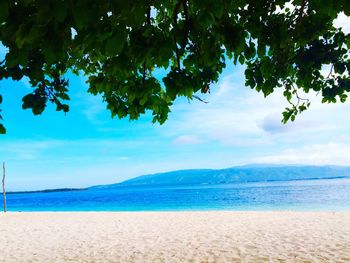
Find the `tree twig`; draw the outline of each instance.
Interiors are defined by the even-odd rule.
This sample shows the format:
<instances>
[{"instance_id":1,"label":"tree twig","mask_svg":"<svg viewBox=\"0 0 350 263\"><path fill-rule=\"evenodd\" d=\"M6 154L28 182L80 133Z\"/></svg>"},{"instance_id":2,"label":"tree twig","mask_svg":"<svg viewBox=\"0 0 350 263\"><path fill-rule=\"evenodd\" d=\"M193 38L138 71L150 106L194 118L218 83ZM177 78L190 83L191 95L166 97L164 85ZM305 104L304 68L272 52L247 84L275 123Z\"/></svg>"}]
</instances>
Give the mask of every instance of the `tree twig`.
<instances>
[{"instance_id":1,"label":"tree twig","mask_svg":"<svg viewBox=\"0 0 350 263\"><path fill-rule=\"evenodd\" d=\"M183 0L183 5L185 21L184 35L181 48L184 49L188 42L188 38L190 29L190 19L188 9L188 0Z\"/></svg>"},{"instance_id":2,"label":"tree twig","mask_svg":"<svg viewBox=\"0 0 350 263\"><path fill-rule=\"evenodd\" d=\"M297 99L297 105L296 103L295 107L298 107L301 101L306 101L304 102L309 103L310 100L306 98L306 99L299 96L299 95L296 88L294 87L293 87L295 95L296 95Z\"/></svg>"},{"instance_id":3,"label":"tree twig","mask_svg":"<svg viewBox=\"0 0 350 263\"><path fill-rule=\"evenodd\" d=\"M5 183L5 162L3 162L3 175L2 182L3 198L4 213L6 213L7 208L6 203L6 198Z\"/></svg>"},{"instance_id":4,"label":"tree twig","mask_svg":"<svg viewBox=\"0 0 350 263\"><path fill-rule=\"evenodd\" d=\"M149 2L147 9L147 19L146 21L149 26L151 23L151 5ZM143 64L143 69L142 84L144 87L144 83L146 78L146 60Z\"/></svg>"},{"instance_id":5,"label":"tree twig","mask_svg":"<svg viewBox=\"0 0 350 263\"><path fill-rule=\"evenodd\" d=\"M176 32L175 32L177 28L177 18L180 7L182 3L182 1L180 0L180 2L179 0L175 6L173 14L174 32L173 36L175 44L175 49L177 64L178 70L180 70L181 69L180 64L180 59L178 47L177 45Z\"/></svg>"},{"instance_id":6,"label":"tree twig","mask_svg":"<svg viewBox=\"0 0 350 263\"><path fill-rule=\"evenodd\" d=\"M147 10L147 22L150 26L151 22L151 7L152 6L148 5Z\"/></svg>"},{"instance_id":7,"label":"tree twig","mask_svg":"<svg viewBox=\"0 0 350 263\"><path fill-rule=\"evenodd\" d=\"M304 13L304 10L306 6L307 2L307 0L303 0L301 6L300 11L297 18L296 19L296 25L299 25L300 22L303 17Z\"/></svg>"},{"instance_id":8,"label":"tree twig","mask_svg":"<svg viewBox=\"0 0 350 263\"><path fill-rule=\"evenodd\" d=\"M206 104L209 103L196 95L193 95L192 97Z\"/></svg>"},{"instance_id":9,"label":"tree twig","mask_svg":"<svg viewBox=\"0 0 350 263\"><path fill-rule=\"evenodd\" d=\"M143 70L142 83L143 87L144 85L144 84L146 77L146 65L144 61L143 66Z\"/></svg>"},{"instance_id":10,"label":"tree twig","mask_svg":"<svg viewBox=\"0 0 350 263\"><path fill-rule=\"evenodd\" d=\"M327 77L328 80L331 75L333 70L334 64L332 64L331 67L330 71Z\"/></svg>"}]
</instances>

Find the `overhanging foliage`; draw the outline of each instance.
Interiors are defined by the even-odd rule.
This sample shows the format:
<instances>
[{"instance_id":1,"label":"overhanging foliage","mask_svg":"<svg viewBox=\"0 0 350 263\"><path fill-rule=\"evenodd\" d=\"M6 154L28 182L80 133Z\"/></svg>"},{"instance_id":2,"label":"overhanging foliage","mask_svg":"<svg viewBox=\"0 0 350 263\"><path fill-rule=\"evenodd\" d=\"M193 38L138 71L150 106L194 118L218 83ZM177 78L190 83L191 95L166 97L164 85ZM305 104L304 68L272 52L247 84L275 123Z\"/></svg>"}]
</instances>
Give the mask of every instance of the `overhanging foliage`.
<instances>
[{"instance_id":1,"label":"overhanging foliage","mask_svg":"<svg viewBox=\"0 0 350 263\"><path fill-rule=\"evenodd\" d=\"M350 67L349 53L350 36L333 27L333 21L341 11L350 16L350 0L296 0L288 2L280 0L179 0L175 1L145 0L122 1L118 0L74 0L1 0L0 5L0 41L9 50L0 66L0 79L7 78L18 80L27 77L34 90L23 98L23 109L31 109L34 114L41 114L49 101L56 104L58 111L68 112L68 81L64 77L68 69L77 74L82 73L88 77L89 93L102 95L112 116L136 118L147 110L151 111L155 121L162 123L166 120L172 103L179 96L193 97L194 92L209 93L211 84L217 81L229 58L238 63L246 65L246 86L269 95L277 88L284 88L284 95L291 105L283 114L283 121L294 120L296 114L306 109L310 103L298 96L298 89L304 92L315 91L321 93L323 102L345 101L350 87L349 73ZM152 73L159 68L166 69L167 75L161 80L155 78ZM331 65L329 76L323 76L320 69L325 65ZM5 133L5 127L0 122L0 133Z\"/></svg>"}]
</instances>

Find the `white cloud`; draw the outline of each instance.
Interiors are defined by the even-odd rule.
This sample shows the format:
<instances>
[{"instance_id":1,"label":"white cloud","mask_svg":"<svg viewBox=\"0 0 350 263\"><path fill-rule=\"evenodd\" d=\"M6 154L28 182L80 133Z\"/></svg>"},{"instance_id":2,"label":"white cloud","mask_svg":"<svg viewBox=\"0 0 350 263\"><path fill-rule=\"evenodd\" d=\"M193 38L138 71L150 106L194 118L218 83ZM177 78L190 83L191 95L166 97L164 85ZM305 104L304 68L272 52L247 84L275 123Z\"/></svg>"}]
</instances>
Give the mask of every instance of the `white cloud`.
<instances>
[{"instance_id":1,"label":"white cloud","mask_svg":"<svg viewBox=\"0 0 350 263\"><path fill-rule=\"evenodd\" d=\"M51 148L56 147L62 143L58 140L45 140L41 141L27 140L18 140L16 141L6 142L2 142L2 146L0 149L0 157L3 156L3 159L10 160L34 160L39 158L46 150Z\"/></svg>"},{"instance_id":2,"label":"white cloud","mask_svg":"<svg viewBox=\"0 0 350 263\"><path fill-rule=\"evenodd\" d=\"M205 104L195 100L190 106L185 102L176 104L173 108L173 114L177 119L170 117L162 132L175 139L186 134L202 139L202 143L217 143L222 146L251 148L252 157L257 148L261 149L266 146L267 150L276 152L286 148L290 148L294 145L319 144L327 144L335 137L350 132L350 126L347 121L350 108L350 103L321 104L321 96L315 93L303 94L298 95L311 99L311 108L296 117L295 122L290 122L285 125L281 124L282 113L289 104L283 96L283 89L276 89L274 93L266 98L261 94L244 86L244 67L239 67L222 79L222 81L211 89L211 94L200 95L209 103Z\"/></svg>"},{"instance_id":3,"label":"white cloud","mask_svg":"<svg viewBox=\"0 0 350 263\"><path fill-rule=\"evenodd\" d=\"M281 164L303 164L326 165L330 164L339 165L349 165L350 161L350 144L344 144L331 142L326 144L321 144L307 145L301 148L294 148L283 150L281 153L273 155L269 155L256 158L254 162L258 163Z\"/></svg>"},{"instance_id":4,"label":"white cloud","mask_svg":"<svg viewBox=\"0 0 350 263\"><path fill-rule=\"evenodd\" d=\"M127 156L119 156L121 157L117 157L116 160L121 161L127 160L131 159Z\"/></svg>"},{"instance_id":5,"label":"white cloud","mask_svg":"<svg viewBox=\"0 0 350 263\"><path fill-rule=\"evenodd\" d=\"M176 137L181 136L181 134L193 134L200 138L219 141L223 143L232 144L241 143L247 140L251 142L257 139L253 137L259 136L259 145L264 132L257 123L258 119L263 117L267 114L271 112L271 108L258 109L263 96L245 87L242 81L243 71L242 69L237 72L223 79L217 88L212 88L212 94L204 97L210 103L206 104L196 101L190 105L183 103L174 107L174 115L177 116L176 120L172 120L170 115L169 123L165 125L170 128L168 132L172 134Z\"/></svg>"},{"instance_id":6,"label":"white cloud","mask_svg":"<svg viewBox=\"0 0 350 263\"><path fill-rule=\"evenodd\" d=\"M227 76L217 86L212 89L212 94L204 98L210 102L207 105L200 102L196 102L191 105L185 104L176 105L173 110L177 117L177 121L172 121L170 116L169 124L165 124L170 128L168 132L177 137L183 134L191 134L200 138L204 138L208 141L219 141L221 144L242 146L262 145L271 143L272 138L270 133L275 133L290 130L301 132L306 129L311 130L320 128L310 125L316 123L311 119L306 120L305 116L299 116L296 122L288 124L284 126L281 124L282 112L288 104L282 94L282 90L276 90L276 92L266 98L261 94L244 86L244 78L243 67L231 74ZM185 106L187 110L183 110Z\"/></svg>"},{"instance_id":7,"label":"white cloud","mask_svg":"<svg viewBox=\"0 0 350 263\"><path fill-rule=\"evenodd\" d=\"M338 28L342 28L342 30L345 34L349 34L350 32L350 17L347 16L343 13L345 12L340 12L337 17L333 22L334 27Z\"/></svg>"},{"instance_id":8,"label":"white cloud","mask_svg":"<svg viewBox=\"0 0 350 263\"><path fill-rule=\"evenodd\" d=\"M101 118L101 115L105 115L106 113L108 114L105 103L102 100L102 96L100 95L95 96L91 94L86 94L85 90L84 93L79 93L75 95L79 101L76 105L79 108L81 108L81 111L88 121L89 121L95 125L97 125L105 123L104 118Z\"/></svg>"},{"instance_id":9,"label":"white cloud","mask_svg":"<svg viewBox=\"0 0 350 263\"><path fill-rule=\"evenodd\" d=\"M96 162L107 160L114 161L124 161L129 159L129 156L123 155L123 151L130 149L138 148L140 145L144 145L145 141L141 140L134 140L130 141L126 140L108 139L84 139L74 140L35 139L31 140L15 140L2 142L0 150L0 159L12 161L22 161L41 162L48 160L55 162L68 163L81 161L85 162L92 159Z\"/></svg>"},{"instance_id":10,"label":"white cloud","mask_svg":"<svg viewBox=\"0 0 350 263\"><path fill-rule=\"evenodd\" d=\"M172 142L176 145L180 145L195 144L201 143L197 136L191 135L183 135L178 137Z\"/></svg>"}]
</instances>

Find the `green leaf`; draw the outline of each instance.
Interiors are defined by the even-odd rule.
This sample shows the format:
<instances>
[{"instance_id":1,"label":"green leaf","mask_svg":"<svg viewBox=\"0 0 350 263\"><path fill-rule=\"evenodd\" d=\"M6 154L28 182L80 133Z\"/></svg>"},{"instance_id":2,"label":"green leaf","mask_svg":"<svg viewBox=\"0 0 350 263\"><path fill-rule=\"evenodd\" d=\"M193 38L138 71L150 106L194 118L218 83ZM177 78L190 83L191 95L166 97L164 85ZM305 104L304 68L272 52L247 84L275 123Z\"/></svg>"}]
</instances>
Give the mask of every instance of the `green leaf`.
<instances>
[{"instance_id":1,"label":"green leaf","mask_svg":"<svg viewBox=\"0 0 350 263\"><path fill-rule=\"evenodd\" d=\"M335 63L334 66L334 71L339 74L343 74L346 69L344 63Z\"/></svg>"},{"instance_id":2,"label":"green leaf","mask_svg":"<svg viewBox=\"0 0 350 263\"><path fill-rule=\"evenodd\" d=\"M53 11L53 16L58 20L56 21L62 22L64 21L68 13L67 7L65 3L66 2L61 0L57 0L52 2L53 4L53 8L52 13Z\"/></svg>"},{"instance_id":3,"label":"green leaf","mask_svg":"<svg viewBox=\"0 0 350 263\"><path fill-rule=\"evenodd\" d=\"M109 54L114 55L119 53L122 49L124 45L125 41L125 38L120 34L116 34L106 41L106 47L105 45L106 53Z\"/></svg>"},{"instance_id":4,"label":"green leaf","mask_svg":"<svg viewBox=\"0 0 350 263\"><path fill-rule=\"evenodd\" d=\"M69 98L68 94L64 93L59 93L61 94L57 94L57 96L64 100L70 100L70 96Z\"/></svg>"},{"instance_id":5,"label":"green leaf","mask_svg":"<svg viewBox=\"0 0 350 263\"><path fill-rule=\"evenodd\" d=\"M8 16L9 1L2 0L4 1L0 1L0 24L1 26L1 22L6 20Z\"/></svg>"},{"instance_id":6,"label":"green leaf","mask_svg":"<svg viewBox=\"0 0 350 263\"><path fill-rule=\"evenodd\" d=\"M240 64L242 64L243 65L245 61L245 59L243 55L240 55L238 61L239 59Z\"/></svg>"},{"instance_id":7,"label":"green leaf","mask_svg":"<svg viewBox=\"0 0 350 263\"><path fill-rule=\"evenodd\" d=\"M32 108L34 103L34 101L35 99L33 94L29 94L25 96L22 99L22 108L25 109Z\"/></svg>"},{"instance_id":8,"label":"green leaf","mask_svg":"<svg viewBox=\"0 0 350 263\"><path fill-rule=\"evenodd\" d=\"M350 48L350 34L348 34L346 38L346 44L349 50Z\"/></svg>"},{"instance_id":9,"label":"green leaf","mask_svg":"<svg viewBox=\"0 0 350 263\"><path fill-rule=\"evenodd\" d=\"M46 61L49 63L47 64L51 64L54 63L56 58L56 54L52 47L48 47L44 50L44 54Z\"/></svg>"},{"instance_id":10,"label":"green leaf","mask_svg":"<svg viewBox=\"0 0 350 263\"><path fill-rule=\"evenodd\" d=\"M6 134L6 130L3 124L0 123L0 134Z\"/></svg>"}]
</instances>

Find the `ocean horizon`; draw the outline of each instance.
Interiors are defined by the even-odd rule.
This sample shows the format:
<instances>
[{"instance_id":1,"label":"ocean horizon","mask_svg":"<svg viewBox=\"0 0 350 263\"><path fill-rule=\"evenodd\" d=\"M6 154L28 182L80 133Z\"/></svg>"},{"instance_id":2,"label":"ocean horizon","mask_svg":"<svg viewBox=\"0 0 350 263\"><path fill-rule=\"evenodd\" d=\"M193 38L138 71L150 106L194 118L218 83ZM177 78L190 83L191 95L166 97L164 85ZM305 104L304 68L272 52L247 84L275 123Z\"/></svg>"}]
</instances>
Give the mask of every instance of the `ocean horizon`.
<instances>
[{"instance_id":1,"label":"ocean horizon","mask_svg":"<svg viewBox=\"0 0 350 263\"><path fill-rule=\"evenodd\" d=\"M304 211L350 211L350 178L337 178L331 179L294 180L284 181L254 182L199 185L153 186L118 186L103 188L93 187L85 189L68 191L13 193L7 195L7 210L11 212L78 211L194 211L217 210L227 210L238 211L242 210L255 211L287 210ZM0 199L1 203L3 195Z\"/></svg>"}]
</instances>

